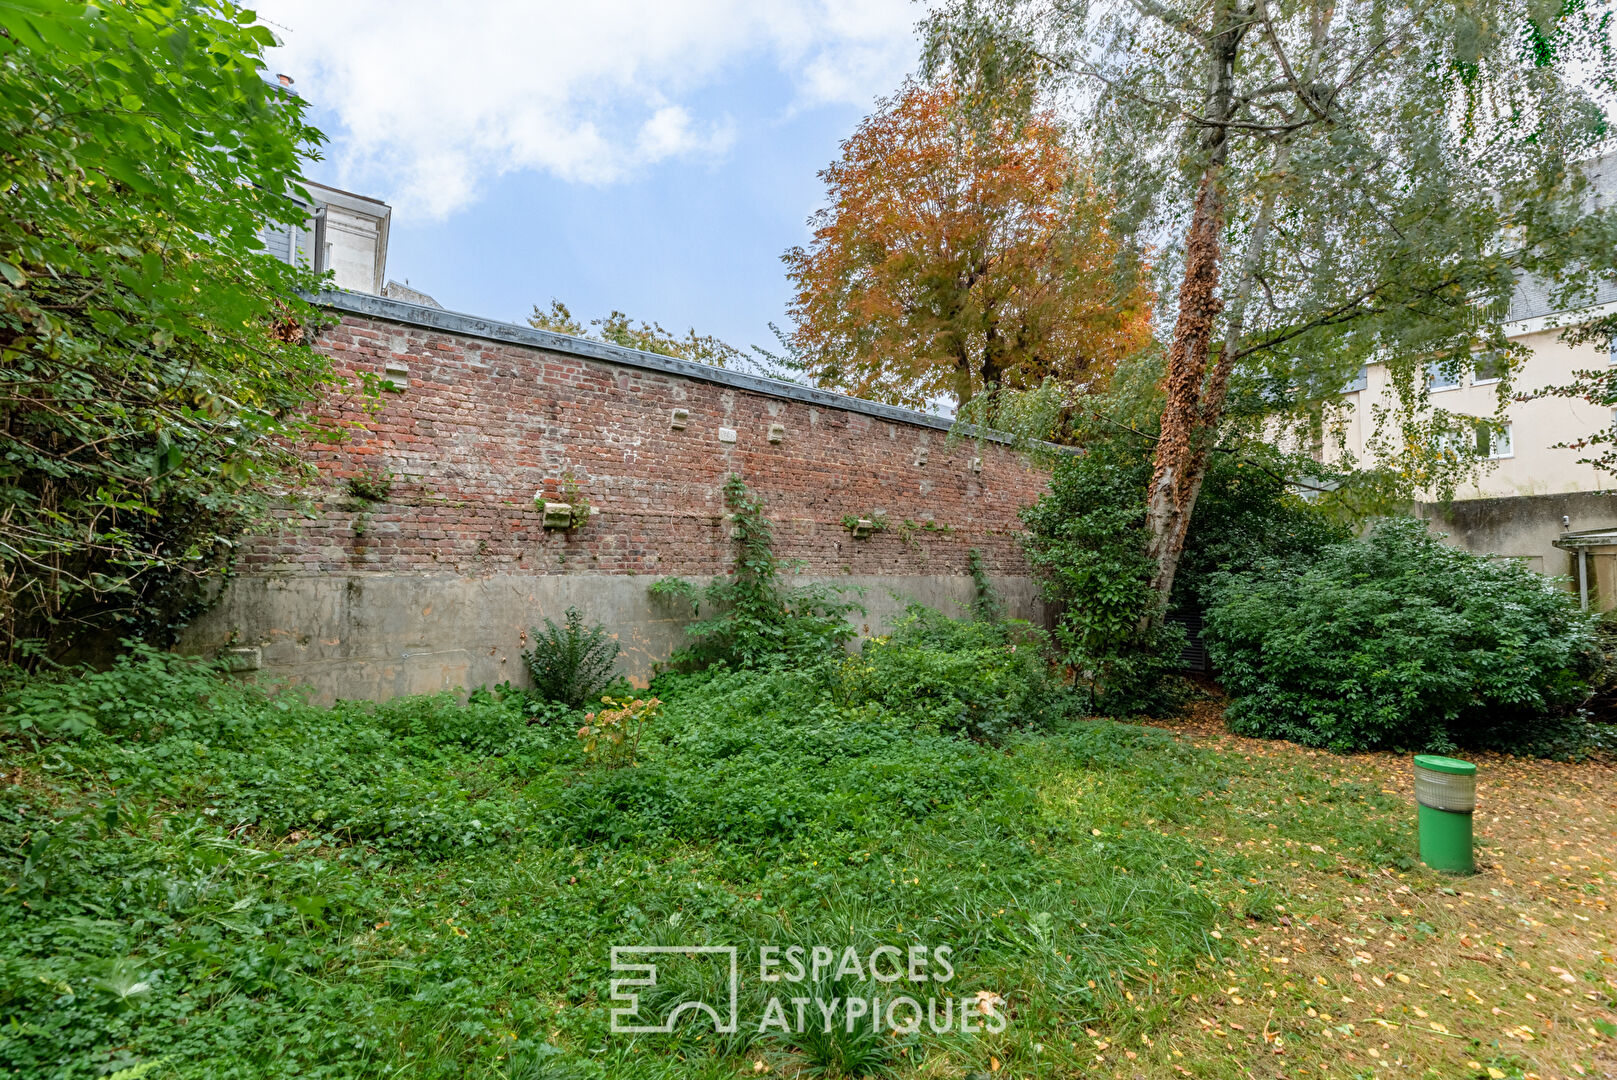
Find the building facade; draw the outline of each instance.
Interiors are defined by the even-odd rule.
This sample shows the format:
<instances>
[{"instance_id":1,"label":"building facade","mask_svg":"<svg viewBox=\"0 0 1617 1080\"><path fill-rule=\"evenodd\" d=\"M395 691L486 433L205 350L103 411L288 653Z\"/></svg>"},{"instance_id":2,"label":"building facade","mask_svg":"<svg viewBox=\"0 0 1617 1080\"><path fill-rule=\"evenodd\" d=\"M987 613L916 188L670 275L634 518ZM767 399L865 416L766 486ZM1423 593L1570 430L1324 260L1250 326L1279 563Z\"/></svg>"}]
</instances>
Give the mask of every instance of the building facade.
<instances>
[{"instance_id":1,"label":"building facade","mask_svg":"<svg viewBox=\"0 0 1617 1080\"><path fill-rule=\"evenodd\" d=\"M391 208L381 200L355 194L309 181L302 182L313 204L297 200L308 211L301 225L266 227L261 234L268 253L288 263L312 267L318 272L332 271L336 288L381 296L387 284L386 267Z\"/></svg>"},{"instance_id":2,"label":"building facade","mask_svg":"<svg viewBox=\"0 0 1617 1080\"><path fill-rule=\"evenodd\" d=\"M1563 577L1591 608L1617 610L1617 476L1578 461L1585 453L1559 445L1617 425L1613 411L1573 397L1532 397L1539 390L1571 383L1577 372L1617 365L1617 343L1570 344L1562 338L1565 328L1617 313L1617 282L1601 282L1585 308L1569 311L1557 304L1551 290L1529 277L1518 283L1504 328L1507 339L1528 349L1528 358L1514 375L1503 410L1504 430L1471 449L1484 459L1475 478L1458 489L1452 502L1419 502L1417 512L1459 547L1520 559L1538 571ZM1332 434L1344 449L1364 461L1374 432L1374 409L1394 403L1394 390L1385 367L1371 363L1346 390L1340 429ZM1451 413L1486 418L1498 416L1503 386L1493 372L1473 369L1458 373L1429 370L1425 390L1432 405ZM1617 154L1591 163L1591 208L1609 206L1617 196Z\"/></svg>"}]
</instances>

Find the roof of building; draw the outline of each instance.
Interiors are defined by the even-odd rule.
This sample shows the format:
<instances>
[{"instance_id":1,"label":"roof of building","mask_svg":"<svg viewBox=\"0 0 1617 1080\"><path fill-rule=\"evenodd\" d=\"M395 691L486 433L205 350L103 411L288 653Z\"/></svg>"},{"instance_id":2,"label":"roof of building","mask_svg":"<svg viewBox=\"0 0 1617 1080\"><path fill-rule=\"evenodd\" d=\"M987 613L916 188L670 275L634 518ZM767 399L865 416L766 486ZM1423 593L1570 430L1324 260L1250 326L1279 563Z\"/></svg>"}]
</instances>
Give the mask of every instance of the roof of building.
<instances>
[{"instance_id":1,"label":"roof of building","mask_svg":"<svg viewBox=\"0 0 1617 1080\"><path fill-rule=\"evenodd\" d=\"M1565 309L1554 301L1552 288L1536 277L1525 275L1517 283L1507 314L1507 323L1520 323L1561 313ZM1587 166L1591 183L1588 195L1589 209L1596 210L1617 206L1617 152L1611 152L1592 159ZM1580 304L1579 311L1617 302L1617 281L1603 280L1597 284L1593 297Z\"/></svg>"},{"instance_id":2,"label":"roof of building","mask_svg":"<svg viewBox=\"0 0 1617 1080\"><path fill-rule=\"evenodd\" d=\"M1602 528L1565 532L1551 542L1555 547L1567 550L1576 550L1596 547L1617 546L1617 529L1607 527Z\"/></svg>"}]
</instances>

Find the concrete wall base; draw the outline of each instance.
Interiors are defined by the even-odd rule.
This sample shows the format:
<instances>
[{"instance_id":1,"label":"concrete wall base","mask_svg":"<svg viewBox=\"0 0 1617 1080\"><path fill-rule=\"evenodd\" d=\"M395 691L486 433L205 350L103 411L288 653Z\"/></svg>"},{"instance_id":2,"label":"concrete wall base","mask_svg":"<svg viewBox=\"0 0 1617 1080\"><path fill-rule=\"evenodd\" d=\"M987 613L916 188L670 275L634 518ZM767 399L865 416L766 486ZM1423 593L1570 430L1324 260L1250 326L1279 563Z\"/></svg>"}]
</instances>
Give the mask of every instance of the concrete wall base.
<instances>
[{"instance_id":1,"label":"concrete wall base","mask_svg":"<svg viewBox=\"0 0 1617 1080\"><path fill-rule=\"evenodd\" d=\"M588 623L604 623L621 643L620 669L639 686L684 640L685 604L672 608L648 595L654 576L495 574L477 577L448 574L357 572L314 575L254 575L234 580L219 604L188 628L181 649L214 656L233 646L260 664L263 672L309 687L316 702L344 699L385 700L397 696L529 681L521 656L529 641L528 629L548 618L560 624L569 605L578 607ZM953 575L858 575L798 579L843 587L867 609L855 624L862 636L886 632L911 600L956 615L968 610L974 591L969 576ZM1035 583L1022 576L992 579L1010 614L1046 626L1050 615Z\"/></svg>"}]
</instances>

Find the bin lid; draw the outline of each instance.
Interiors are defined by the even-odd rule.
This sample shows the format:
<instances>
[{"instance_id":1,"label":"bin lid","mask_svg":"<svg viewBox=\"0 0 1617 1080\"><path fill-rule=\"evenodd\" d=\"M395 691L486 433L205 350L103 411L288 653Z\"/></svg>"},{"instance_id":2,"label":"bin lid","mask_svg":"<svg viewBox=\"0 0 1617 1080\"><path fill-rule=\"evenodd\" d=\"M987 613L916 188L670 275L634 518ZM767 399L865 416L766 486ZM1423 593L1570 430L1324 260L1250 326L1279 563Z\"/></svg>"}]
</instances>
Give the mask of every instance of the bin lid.
<instances>
[{"instance_id":1,"label":"bin lid","mask_svg":"<svg viewBox=\"0 0 1617 1080\"><path fill-rule=\"evenodd\" d=\"M1416 755L1413 760L1416 767L1449 774L1468 775L1474 775L1476 771L1476 764L1457 759L1439 755Z\"/></svg>"}]
</instances>

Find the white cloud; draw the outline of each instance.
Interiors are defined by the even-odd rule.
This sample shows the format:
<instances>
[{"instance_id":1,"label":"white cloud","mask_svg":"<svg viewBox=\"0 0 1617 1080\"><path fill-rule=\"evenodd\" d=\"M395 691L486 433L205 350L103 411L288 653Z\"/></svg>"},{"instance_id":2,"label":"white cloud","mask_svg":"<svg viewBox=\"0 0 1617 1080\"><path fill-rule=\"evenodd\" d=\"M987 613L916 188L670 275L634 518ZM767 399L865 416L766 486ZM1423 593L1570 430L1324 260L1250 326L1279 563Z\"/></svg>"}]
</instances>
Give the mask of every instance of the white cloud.
<instances>
[{"instance_id":1,"label":"white cloud","mask_svg":"<svg viewBox=\"0 0 1617 1080\"><path fill-rule=\"evenodd\" d=\"M339 118L327 154L337 183L389 198L403 215L442 218L474 201L485 182L511 170L538 169L573 182L608 183L665 160L722 155L738 137L728 114L698 115L689 100L696 92L722 83L741 63L765 58L796 86L797 107L841 103L863 106L894 88L916 58L914 26L924 10L911 0L598 0L536 3L529 0L389 1L263 0L259 13L285 43L268 57L273 70L294 76L299 93Z\"/></svg>"},{"instance_id":2,"label":"white cloud","mask_svg":"<svg viewBox=\"0 0 1617 1080\"><path fill-rule=\"evenodd\" d=\"M638 147L640 161L655 162L668 158L692 153L721 154L734 142L734 126L728 123L715 126L705 134L693 130L692 118L685 107L671 105L660 108L647 119L640 129Z\"/></svg>"}]
</instances>

